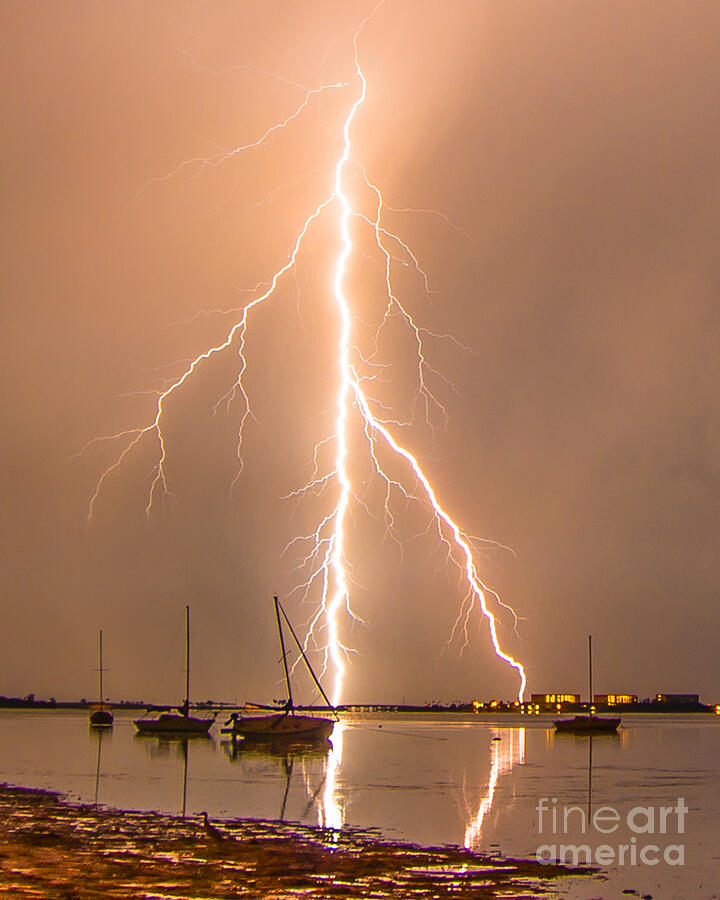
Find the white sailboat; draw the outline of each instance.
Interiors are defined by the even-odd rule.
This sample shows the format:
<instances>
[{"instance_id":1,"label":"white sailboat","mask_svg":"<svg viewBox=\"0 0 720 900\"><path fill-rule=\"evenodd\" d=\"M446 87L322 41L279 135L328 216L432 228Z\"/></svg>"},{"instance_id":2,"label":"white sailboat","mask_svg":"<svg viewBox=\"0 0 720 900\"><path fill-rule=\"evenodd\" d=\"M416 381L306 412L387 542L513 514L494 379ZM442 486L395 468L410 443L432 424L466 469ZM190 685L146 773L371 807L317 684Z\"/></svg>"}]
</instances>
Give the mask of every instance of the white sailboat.
<instances>
[{"instance_id":1,"label":"white sailboat","mask_svg":"<svg viewBox=\"0 0 720 900\"><path fill-rule=\"evenodd\" d=\"M214 716L201 718L189 716L190 704L189 698L190 690L190 623L189 606L186 606L185 626L186 638L186 673L185 696L183 704L174 711L162 712L156 717L143 718L133 721L138 733L143 735L178 736L207 736L210 728L214 721Z\"/></svg>"}]
</instances>

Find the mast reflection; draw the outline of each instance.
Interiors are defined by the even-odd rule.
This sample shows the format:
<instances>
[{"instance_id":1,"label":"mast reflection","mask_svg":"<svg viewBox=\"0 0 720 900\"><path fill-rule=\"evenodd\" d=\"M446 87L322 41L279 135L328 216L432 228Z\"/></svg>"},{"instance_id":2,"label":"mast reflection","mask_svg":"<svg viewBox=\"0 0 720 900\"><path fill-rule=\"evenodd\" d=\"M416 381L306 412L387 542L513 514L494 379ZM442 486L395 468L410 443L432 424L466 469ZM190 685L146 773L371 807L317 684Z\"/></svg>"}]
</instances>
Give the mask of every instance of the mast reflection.
<instances>
[{"instance_id":1,"label":"mast reflection","mask_svg":"<svg viewBox=\"0 0 720 900\"><path fill-rule=\"evenodd\" d=\"M525 728L494 728L490 731L492 735L490 775L487 788L476 813L470 814L470 818L465 830L464 845L467 849L478 849L481 841L484 822L493 805L497 785L500 778L510 772L515 765L525 763Z\"/></svg>"},{"instance_id":2,"label":"mast reflection","mask_svg":"<svg viewBox=\"0 0 720 900\"><path fill-rule=\"evenodd\" d=\"M112 739L112 733L110 729L104 728L92 729L92 730L97 739L97 747L96 766L94 792L94 798L93 805L97 807L99 800L99 788L101 776L102 749L103 741Z\"/></svg>"},{"instance_id":3,"label":"mast reflection","mask_svg":"<svg viewBox=\"0 0 720 900\"><path fill-rule=\"evenodd\" d=\"M235 738L222 742L222 748L232 763L240 763L261 760L275 760L282 770L284 781L280 803L279 821L285 820L294 772L298 766L308 800L298 818L302 823L316 808L318 826L328 830L339 830L343 824L344 811L339 799L337 785L342 748L342 724L336 723L330 740L300 743L285 740L273 741L257 741ZM318 763L323 764L318 782Z\"/></svg>"},{"instance_id":4,"label":"mast reflection","mask_svg":"<svg viewBox=\"0 0 720 900\"><path fill-rule=\"evenodd\" d=\"M189 748L191 744L215 749L215 743L209 735L174 736L166 735L145 735L135 734L133 740L144 745L151 758L169 758L172 751L182 760L181 796L180 813L182 819L186 819L187 807L188 783L189 771Z\"/></svg>"},{"instance_id":5,"label":"mast reflection","mask_svg":"<svg viewBox=\"0 0 720 900\"><path fill-rule=\"evenodd\" d=\"M182 799L182 805L181 814L183 821L186 817L187 795L188 771L188 760L189 756L188 747L188 739L186 738L181 740L181 749L183 761L183 776Z\"/></svg>"}]
</instances>

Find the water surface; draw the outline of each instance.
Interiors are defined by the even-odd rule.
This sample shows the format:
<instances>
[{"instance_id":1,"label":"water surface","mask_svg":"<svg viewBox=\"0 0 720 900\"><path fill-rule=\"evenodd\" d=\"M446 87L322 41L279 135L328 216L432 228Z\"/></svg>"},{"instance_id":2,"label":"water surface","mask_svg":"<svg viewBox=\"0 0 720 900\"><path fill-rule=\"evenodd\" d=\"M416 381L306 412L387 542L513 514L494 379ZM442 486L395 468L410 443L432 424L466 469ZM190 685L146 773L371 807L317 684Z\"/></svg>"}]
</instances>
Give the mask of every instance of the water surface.
<instances>
[{"instance_id":1,"label":"water surface","mask_svg":"<svg viewBox=\"0 0 720 900\"><path fill-rule=\"evenodd\" d=\"M593 854L601 845L612 848L617 861L620 845L627 845L624 862L607 867L607 881L571 881L560 886L558 895L574 898L623 897L623 889L674 900L720 898L720 778L720 717L705 716L626 715L620 735L592 738L554 735L551 718L502 716L492 720L454 714L353 716L341 722L327 751L273 753L220 741L216 724L212 738L181 742L136 737L131 714L117 713L113 730L99 734L88 729L87 714L73 711L0 711L0 778L8 783L60 791L72 799L125 808L192 814L205 810L215 818L251 817L294 821L334 828L345 826L377 830L382 836L430 845L452 844L517 856L533 856L541 845L588 845ZM611 807L604 820L615 811L619 819L615 832L604 835L592 828L592 816L601 807ZM655 833L633 833L625 818L634 807L649 808L632 821L642 828L653 824ZM669 865L664 856L668 846L683 847L684 865ZM680 834L677 809L679 797L687 808ZM664 834L659 833L661 807L666 807ZM538 805L547 807L539 833ZM680 850L670 851L670 860L678 862ZM563 812L571 807L565 831ZM557 809L554 835L551 810ZM638 856L647 847L645 865Z\"/></svg>"}]
</instances>

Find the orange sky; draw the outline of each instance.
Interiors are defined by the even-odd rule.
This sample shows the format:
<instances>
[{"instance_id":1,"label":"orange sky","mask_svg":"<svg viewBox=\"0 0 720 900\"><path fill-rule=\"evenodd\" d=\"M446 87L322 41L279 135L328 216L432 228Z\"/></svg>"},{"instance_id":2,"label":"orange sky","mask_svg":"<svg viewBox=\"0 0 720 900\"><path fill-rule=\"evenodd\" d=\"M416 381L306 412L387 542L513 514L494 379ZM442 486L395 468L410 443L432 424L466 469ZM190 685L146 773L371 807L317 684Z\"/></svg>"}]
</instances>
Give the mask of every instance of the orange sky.
<instances>
[{"instance_id":1,"label":"orange sky","mask_svg":"<svg viewBox=\"0 0 720 900\"><path fill-rule=\"evenodd\" d=\"M147 528L143 511L154 452L150 441L109 481L90 529L84 516L98 476L112 458L106 446L70 459L90 438L148 422L154 406L150 391L225 333L232 316L193 317L201 310L237 307L284 262L300 226L330 186L341 124L354 95L351 36L371 3L300 3L42 3L3 3L3 266L2 617L0 694L86 695L92 693L96 628L103 626L111 695L170 700L180 688L182 607L193 604L196 695L242 700L274 697L277 654L268 597L291 590L293 557L280 555L290 537L309 529L322 506L281 500L307 477L313 443L327 432L336 385L334 346L338 325L329 290L338 241L334 217L323 218L309 236L296 272L254 319L248 349L248 383L258 420L247 427L244 476L230 499L238 409L212 416L212 405L232 381L233 359L207 366L167 412L176 500ZM713 102L720 76L716 45L720 13L713 2L570 3L385 2L358 43L369 92L353 133L353 148L391 206L441 209L472 241L430 215L388 212L387 222L415 248L436 292L428 299L412 268L396 264L397 285L409 307L429 329L458 336L474 353L431 341L433 364L454 381L457 395L435 380L451 418L446 430L417 424L401 432L425 463L445 503L468 531L513 547L481 554L481 573L522 616L518 638L504 618L502 640L526 663L532 690L581 690L586 634L595 634L597 690L692 690L717 699L719 425L717 207L719 115ZM347 700L428 700L515 693L516 680L491 657L483 630L468 654L441 653L461 597L430 541L415 540L402 559L377 522L358 510L351 523L354 603L369 625L354 630ZM298 106L299 87L349 81L349 85L317 98L284 133L220 166L161 179L185 160L252 141ZM391 366L382 396L410 414L412 345L394 324L380 348ZM380 261L358 254L352 261L347 290L369 322L382 304ZM311 608L289 603L296 622L306 620ZM402 526L417 532L423 518L407 513Z\"/></svg>"}]
</instances>

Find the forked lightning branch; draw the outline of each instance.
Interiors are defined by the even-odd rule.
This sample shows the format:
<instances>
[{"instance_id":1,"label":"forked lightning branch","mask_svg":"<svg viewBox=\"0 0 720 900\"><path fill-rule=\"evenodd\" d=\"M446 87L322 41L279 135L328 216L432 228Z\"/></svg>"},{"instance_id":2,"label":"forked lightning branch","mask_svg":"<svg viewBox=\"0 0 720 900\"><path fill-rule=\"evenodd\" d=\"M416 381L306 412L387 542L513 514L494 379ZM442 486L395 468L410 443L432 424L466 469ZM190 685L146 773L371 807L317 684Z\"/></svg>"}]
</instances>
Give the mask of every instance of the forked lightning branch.
<instances>
[{"instance_id":1,"label":"forked lightning branch","mask_svg":"<svg viewBox=\"0 0 720 900\"><path fill-rule=\"evenodd\" d=\"M154 412L146 424L88 442L115 442L122 447L100 477L88 508L91 519L100 493L140 444L155 443L156 456L146 504L146 518L151 519L157 504L171 491L166 464L172 449L164 431L167 400L178 394L208 360L220 354L236 354L237 364L234 380L223 399L242 404L237 444L238 472L240 476L245 427L251 415L251 399L245 386L246 344L252 339L251 320L272 300L281 281L291 273L311 230L321 218L333 222L339 238L339 252L327 260L328 278L338 316L337 344L331 349L336 362L337 385L333 433L318 440L318 446L333 448L328 471L320 471L316 448L314 476L296 495L323 492L333 497L331 512L320 517L312 534L297 536L310 547L304 561L310 574L299 587L315 602L305 644L320 647L333 678L332 700L336 705L341 700L349 649L342 640L344 622L357 617L351 604L348 562L353 556L346 537L351 504L359 502L348 461L353 419L359 416L365 451L385 489L384 509L379 511L391 529L393 502L422 504L449 566L458 569L463 586L449 640L461 643L460 652L470 644L473 616L482 613L496 656L517 673L519 700L523 699L526 683L524 667L500 645L496 615L502 610L514 614L481 579L473 552L473 540L454 518L438 496L418 457L399 438L401 422L372 391L372 365L360 349L354 326L364 317L347 289L346 271L355 251L353 227L366 227L384 271L384 311L377 324L376 338L392 317L398 317L414 342L418 397L422 399L427 417L431 407L446 412L428 382L437 374L428 361L427 338L441 338L420 326L394 287L395 254L404 254L403 267L410 264L427 285L427 277L408 243L385 227L382 191L371 181L353 146L353 134L369 89L360 65L358 45L365 26L379 7L361 23L352 40L354 71L351 81L304 89L301 103L256 139L208 158L190 160L159 180L177 176L191 168L196 176L209 166L217 167L251 147L256 149L303 114L320 95L330 91L345 91L352 97L343 123L330 193L320 198L306 217L286 258L268 280L268 286L237 312L237 319L223 340L197 354L179 377L158 393ZM354 206L347 184L359 176L374 200L370 211ZM392 475L382 463L387 457L395 460Z\"/></svg>"}]
</instances>

